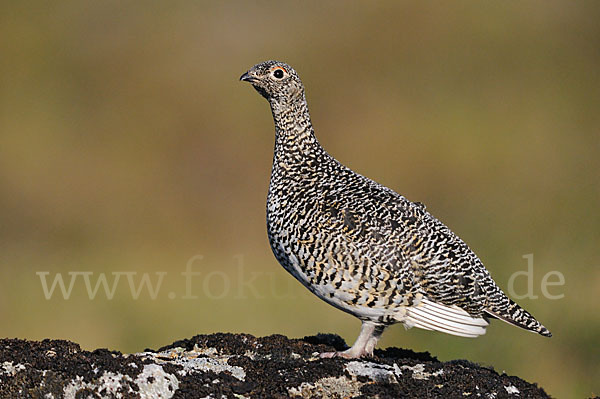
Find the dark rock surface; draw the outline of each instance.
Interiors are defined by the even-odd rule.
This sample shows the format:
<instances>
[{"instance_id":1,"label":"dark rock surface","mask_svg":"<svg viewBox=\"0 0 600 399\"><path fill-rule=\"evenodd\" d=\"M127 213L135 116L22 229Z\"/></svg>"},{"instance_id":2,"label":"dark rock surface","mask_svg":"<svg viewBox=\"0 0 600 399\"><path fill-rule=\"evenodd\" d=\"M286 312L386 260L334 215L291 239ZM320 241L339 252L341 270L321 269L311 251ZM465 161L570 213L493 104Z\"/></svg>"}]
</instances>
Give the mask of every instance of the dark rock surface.
<instances>
[{"instance_id":1,"label":"dark rock surface","mask_svg":"<svg viewBox=\"0 0 600 399\"><path fill-rule=\"evenodd\" d=\"M282 398L290 397L349 398L548 398L544 390L517 377L497 374L494 370L462 360L441 363L429 354L394 348L375 351L375 358L361 360L319 359L318 352L345 349L345 342L336 335L319 335L296 340L277 335L260 338L245 334L218 334L200 335L157 349L129 355L103 349L84 351L75 343L58 340L30 341L15 339L0 339L0 398L80 399L87 398Z\"/></svg>"}]
</instances>

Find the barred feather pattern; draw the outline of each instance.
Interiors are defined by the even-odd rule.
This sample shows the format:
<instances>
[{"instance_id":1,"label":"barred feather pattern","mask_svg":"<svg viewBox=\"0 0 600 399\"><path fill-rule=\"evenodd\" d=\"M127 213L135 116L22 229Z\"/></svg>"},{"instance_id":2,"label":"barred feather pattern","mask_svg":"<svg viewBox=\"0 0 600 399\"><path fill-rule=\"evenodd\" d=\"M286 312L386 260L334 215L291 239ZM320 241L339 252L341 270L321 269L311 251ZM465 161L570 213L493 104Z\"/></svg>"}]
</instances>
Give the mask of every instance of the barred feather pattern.
<instances>
[{"instance_id":1,"label":"barred feather pattern","mask_svg":"<svg viewBox=\"0 0 600 399\"><path fill-rule=\"evenodd\" d=\"M398 323L463 336L474 337L484 333L490 316L545 336L551 336L550 332L529 313L507 297L494 281L478 257L457 235L427 211L424 205L410 201L394 191L345 167L324 150L315 136L302 83L296 72L287 63L268 61L252 67L241 79L248 81L269 101L275 124L275 147L267 203L267 228L270 245L278 262L309 290L328 303L363 320L383 327Z\"/></svg>"}]
</instances>

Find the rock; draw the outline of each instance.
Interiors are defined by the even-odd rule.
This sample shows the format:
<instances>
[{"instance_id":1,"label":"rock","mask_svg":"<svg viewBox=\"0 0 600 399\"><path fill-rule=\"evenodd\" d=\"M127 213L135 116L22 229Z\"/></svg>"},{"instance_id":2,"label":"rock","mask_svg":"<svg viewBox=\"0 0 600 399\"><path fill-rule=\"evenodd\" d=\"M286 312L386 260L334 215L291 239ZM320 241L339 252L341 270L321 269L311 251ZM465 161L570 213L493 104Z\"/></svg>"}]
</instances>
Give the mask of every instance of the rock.
<instances>
[{"instance_id":1,"label":"rock","mask_svg":"<svg viewBox=\"0 0 600 399\"><path fill-rule=\"evenodd\" d=\"M278 335L259 338L246 334L232 334L216 333L179 341L159 349L129 355L103 349L84 351L75 343L59 340L46 340L39 342L16 339L0 339L0 398L38 398L42 399L119 398L284 398L288 397L359 398L437 397L486 398L549 398L544 390L517 377L497 374L494 370L464 360L441 362L427 353L419 353L396 348L376 350L374 358L365 360L321 359L318 354L325 351L346 349L346 344L339 336L322 334L301 339L291 339Z\"/></svg>"}]
</instances>

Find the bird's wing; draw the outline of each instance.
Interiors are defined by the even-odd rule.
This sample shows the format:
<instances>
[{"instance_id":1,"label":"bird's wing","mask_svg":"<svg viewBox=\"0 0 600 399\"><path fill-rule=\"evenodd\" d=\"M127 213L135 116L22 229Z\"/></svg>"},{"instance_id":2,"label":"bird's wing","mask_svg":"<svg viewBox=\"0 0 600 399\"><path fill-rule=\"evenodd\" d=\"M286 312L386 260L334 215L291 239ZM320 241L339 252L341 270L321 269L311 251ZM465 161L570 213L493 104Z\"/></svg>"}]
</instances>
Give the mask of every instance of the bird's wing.
<instances>
[{"instance_id":1,"label":"bird's wing","mask_svg":"<svg viewBox=\"0 0 600 399\"><path fill-rule=\"evenodd\" d=\"M349 240L366 251L359 256L368 258L387 274L396 280L396 286L410 297L419 293L423 295L421 306L408 307L408 319L415 326L461 336L472 337L484 334L488 315L549 337L551 333L532 316L507 297L497 285L475 253L455 234L444 224L428 212L421 203L413 203L395 192L369 179L359 175L358 189L362 200L339 198L343 212L331 212L332 219L338 219L332 226L342 230Z\"/></svg>"}]
</instances>

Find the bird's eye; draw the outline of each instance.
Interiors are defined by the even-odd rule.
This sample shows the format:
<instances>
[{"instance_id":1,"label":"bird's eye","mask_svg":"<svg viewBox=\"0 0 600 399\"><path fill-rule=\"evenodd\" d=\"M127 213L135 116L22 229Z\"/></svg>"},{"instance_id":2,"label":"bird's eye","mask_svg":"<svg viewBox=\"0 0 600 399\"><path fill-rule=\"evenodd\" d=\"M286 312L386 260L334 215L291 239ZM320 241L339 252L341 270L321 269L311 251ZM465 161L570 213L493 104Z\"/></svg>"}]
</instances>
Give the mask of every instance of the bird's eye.
<instances>
[{"instance_id":1,"label":"bird's eye","mask_svg":"<svg viewBox=\"0 0 600 399\"><path fill-rule=\"evenodd\" d=\"M275 69L273 72L273 76L278 79L282 79L284 75L284 73L282 69Z\"/></svg>"}]
</instances>

